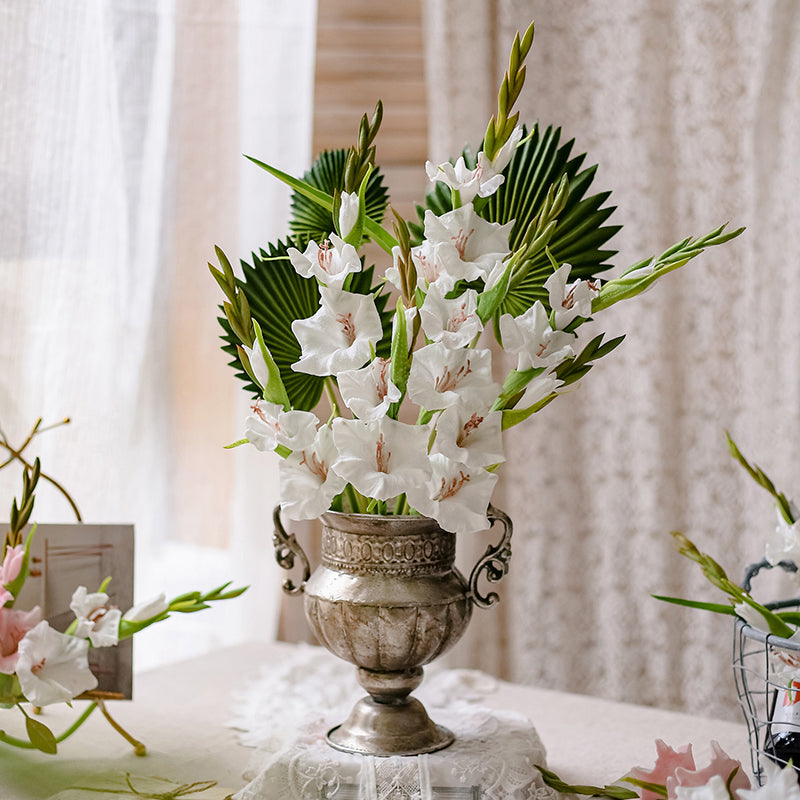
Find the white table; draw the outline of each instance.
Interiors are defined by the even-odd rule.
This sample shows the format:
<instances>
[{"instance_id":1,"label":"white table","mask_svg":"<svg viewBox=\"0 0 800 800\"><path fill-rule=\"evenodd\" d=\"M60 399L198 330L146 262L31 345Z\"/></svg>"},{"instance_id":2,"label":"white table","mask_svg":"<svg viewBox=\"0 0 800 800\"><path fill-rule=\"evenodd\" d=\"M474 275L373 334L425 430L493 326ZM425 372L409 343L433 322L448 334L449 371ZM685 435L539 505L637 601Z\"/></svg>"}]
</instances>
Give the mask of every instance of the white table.
<instances>
[{"instance_id":1,"label":"white table","mask_svg":"<svg viewBox=\"0 0 800 800\"><path fill-rule=\"evenodd\" d=\"M231 719L232 689L240 689L269 660L285 658L292 645L254 642L136 676L134 702L109 703L110 712L134 735L146 743L149 755L143 759L134 756L129 745L111 729L99 712L59 748L57 758L0 745L0 799L5 800L40 800L76 784L91 785L103 776L124 774L153 775L184 783L212 779L234 791L245 785L242 776L253 752L239 743L236 732L224 726ZM698 767L705 764L710 739L715 739L749 771L750 763L745 725L501 682L486 704L494 708L521 711L529 715L548 751L548 766L568 782L601 784L614 781L635 765L651 766L655 758L654 739L661 738L674 747L692 742ZM51 707L42 719L58 734L77 714L65 707ZM0 726L15 736L23 729L16 724L17 713L1 711Z\"/></svg>"}]
</instances>

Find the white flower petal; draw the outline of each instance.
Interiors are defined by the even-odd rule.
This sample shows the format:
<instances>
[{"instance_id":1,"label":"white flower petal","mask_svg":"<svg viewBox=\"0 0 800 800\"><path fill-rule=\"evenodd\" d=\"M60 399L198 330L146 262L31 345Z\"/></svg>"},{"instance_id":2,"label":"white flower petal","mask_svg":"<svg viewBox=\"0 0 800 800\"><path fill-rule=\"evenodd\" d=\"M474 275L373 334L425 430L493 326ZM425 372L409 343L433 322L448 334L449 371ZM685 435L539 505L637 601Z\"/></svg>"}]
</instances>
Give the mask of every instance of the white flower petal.
<instances>
[{"instance_id":1,"label":"white flower petal","mask_svg":"<svg viewBox=\"0 0 800 800\"><path fill-rule=\"evenodd\" d=\"M441 342L450 349L465 347L483 331L483 325L477 314L477 292L471 289L452 299L447 299L443 290L438 285L432 285L420 309L421 325L428 339Z\"/></svg>"},{"instance_id":2,"label":"white flower petal","mask_svg":"<svg viewBox=\"0 0 800 800\"><path fill-rule=\"evenodd\" d=\"M484 467L505 461L502 437L502 412L498 411L489 412L486 406L477 406L473 404L459 403L444 410L441 414L436 424L437 435L434 444L436 451L457 462L461 462L471 468Z\"/></svg>"},{"instance_id":3,"label":"white flower petal","mask_svg":"<svg viewBox=\"0 0 800 800\"><path fill-rule=\"evenodd\" d=\"M763 786L750 789L739 789L737 795L738 800L800 800L800 786L798 786L797 773L794 767L790 765L781 768L765 757L761 761L761 766L766 778L766 782Z\"/></svg>"},{"instance_id":4,"label":"white flower petal","mask_svg":"<svg viewBox=\"0 0 800 800\"><path fill-rule=\"evenodd\" d=\"M129 622L143 622L158 616L166 611L169 607L164 593L160 593L159 595L146 601L136 604L123 615L122 619Z\"/></svg>"},{"instance_id":5,"label":"white flower petal","mask_svg":"<svg viewBox=\"0 0 800 800\"><path fill-rule=\"evenodd\" d=\"M414 354L407 386L408 395L417 404L431 411L446 408L455 404L462 398L468 398L470 402L490 406L499 395L500 387L492 380L491 363L491 351L483 349L471 349L450 350L441 343L433 343L417 350Z\"/></svg>"},{"instance_id":6,"label":"white flower petal","mask_svg":"<svg viewBox=\"0 0 800 800\"><path fill-rule=\"evenodd\" d=\"M70 604L70 608L75 615L78 622L74 635L78 638L88 638L94 647L114 646L118 643L119 625L121 613L118 609L110 609L106 607L108 600L108 595L102 592L88 593L86 587L80 585L74 592Z\"/></svg>"},{"instance_id":7,"label":"white flower petal","mask_svg":"<svg viewBox=\"0 0 800 800\"><path fill-rule=\"evenodd\" d=\"M318 419L313 413L299 410L284 411L281 405L258 400L251 407L252 414L246 418L245 434L249 442L261 451L272 451L280 444L291 450L303 449L311 444L315 438Z\"/></svg>"},{"instance_id":8,"label":"white flower petal","mask_svg":"<svg viewBox=\"0 0 800 800\"><path fill-rule=\"evenodd\" d=\"M567 282L571 268L570 264L563 264L544 282L544 287L548 290L550 307L554 310L555 324L556 329L562 330L566 327L578 316L586 318L591 317L592 301L599 293L600 287L598 282L577 280L568 286Z\"/></svg>"},{"instance_id":9,"label":"white flower petal","mask_svg":"<svg viewBox=\"0 0 800 800\"><path fill-rule=\"evenodd\" d=\"M334 497L344 489L345 481L330 468L338 456L331 430L326 424L320 427L313 444L302 451L293 453L280 463L280 484L281 508L286 517L294 520L313 519L328 510Z\"/></svg>"},{"instance_id":10,"label":"white flower petal","mask_svg":"<svg viewBox=\"0 0 800 800\"><path fill-rule=\"evenodd\" d=\"M296 371L320 376L335 375L345 370L361 368L370 358L371 349L382 337L382 328L379 315L372 296L352 293L332 288L320 287L321 306L318 312L310 318L294 321L291 327L302 348L302 358L291 367Z\"/></svg>"},{"instance_id":11,"label":"white flower petal","mask_svg":"<svg viewBox=\"0 0 800 800\"><path fill-rule=\"evenodd\" d=\"M341 287L345 278L352 273L361 271L362 265L357 252L353 246L344 242L337 234L331 234L330 239L319 245L312 240L308 244L304 253L300 253L296 248L289 248L287 252L294 269L304 278L315 278L327 286L334 286Z\"/></svg>"},{"instance_id":12,"label":"white flower petal","mask_svg":"<svg viewBox=\"0 0 800 800\"><path fill-rule=\"evenodd\" d=\"M411 487L406 494L412 506L422 514L434 518L444 530L459 533L472 533L489 528L487 512L492 493L498 476L483 469L472 469L439 453L430 455L432 476L426 487Z\"/></svg>"},{"instance_id":13,"label":"white flower petal","mask_svg":"<svg viewBox=\"0 0 800 800\"><path fill-rule=\"evenodd\" d=\"M400 390L390 379L390 369L391 363L389 359L375 358L371 364L361 369L342 372L337 377L338 386L344 402L359 419L373 420L385 416L391 403L399 401L401 396Z\"/></svg>"},{"instance_id":14,"label":"white flower petal","mask_svg":"<svg viewBox=\"0 0 800 800\"><path fill-rule=\"evenodd\" d=\"M350 420L339 418L333 421L333 436L340 455L332 469L365 496L381 500L387 500L425 483L430 473L427 451L429 432L426 426L410 425L384 417L374 421Z\"/></svg>"},{"instance_id":15,"label":"white flower petal","mask_svg":"<svg viewBox=\"0 0 800 800\"><path fill-rule=\"evenodd\" d=\"M706 785L697 787L685 786L675 786L675 796L676 800L730 800L730 795L726 787L725 781L720 775L713 775Z\"/></svg>"},{"instance_id":16,"label":"white flower petal","mask_svg":"<svg viewBox=\"0 0 800 800\"><path fill-rule=\"evenodd\" d=\"M360 208L359 196L357 192L341 192L341 204L339 214L339 226L341 237L345 238L349 235L358 219ZM354 271L360 271L360 264L359 269Z\"/></svg>"},{"instance_id":17,"label":"white flower petal","mask_svg":"<svg viewBox=\"0 0 800 800\"><path fill-rule=\"evenodd\" d=\"M535 367L554 367L575 353L571 344L576 340L573 334L553 330L550 325L547 313L540 301L536 301L525 313L517 317L506 314L500 317L500 328L504 350L518 354L518 370L522 371Z\"/></svg>"},{"instance_id":18,"label":"white flower petal","mask_svg":"<svg viewBox=\"0 0 800 800\"><path fill-rule=\"evenodd\" d=\"M88 652L89 644L86 640L60 633L52 629L45 620L25 635L19 644L19 657L16 670L22 691L28 701L40 707L59 702L68 702L80 694L97 686L97 680L90 670L88 664Z\"/></svg>"}]
</instances>

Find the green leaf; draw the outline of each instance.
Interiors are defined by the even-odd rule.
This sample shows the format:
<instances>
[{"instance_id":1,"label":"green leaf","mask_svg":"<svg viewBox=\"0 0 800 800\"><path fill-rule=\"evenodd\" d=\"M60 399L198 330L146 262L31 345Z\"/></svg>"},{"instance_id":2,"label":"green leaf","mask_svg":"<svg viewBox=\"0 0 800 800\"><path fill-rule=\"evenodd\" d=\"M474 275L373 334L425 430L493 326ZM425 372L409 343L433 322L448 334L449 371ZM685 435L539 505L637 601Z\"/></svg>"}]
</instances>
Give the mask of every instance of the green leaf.
<instances>
[{"instance_id":1,"label":"green leaf","mask_svg":"<svg viewBox=\"0 0 800 800\"><path fill-rule=\"evenodd\" d=\"M639 797L638 793L623 787L608 785L601 787L589 785L571 785L566 783L555 773L539 765L533 765L541 773L544 783L559 792L567 794L576 794L614 798L618 800L632 800Z\"/></svg>"},{"instance_id":2,"label":"green leaf","mask_svg":"<svg viewBox=\"0 0 800 800\"><path fill-rule=\"evenodd\" d=\"M277 404L283 407L284 411L290 410L290 406L289 399L278 368L269 350L264 341L262 331L258 321L254 320L254 327L256 335L256 340L267 367L268 375L267 384L263 388L263 396L265 401Z\"/></svg>"},{"instance_id":3,"label":"green leaf","mask_svg":"<svg viewBox=\"0 0 800 800\"><path fill-rule=\"evenodd\" d=\"M689 600L688 599L665 596L651 595L654 599L682 606L711 611L717 613L732 616L737 616L733 606L729 604L722 604Z\"/></svg>"},{"instance_id":4,"label":"green leaf","mask_svg":"<svg viewBox=\"0 0 800 800\"><path fill-rule=\"evenodd\" d=\"M31 717L26 715L26 729L28 737L32 745L37 749L45 753L53 755L57 753L57 744L55 736L49 728L41 722Z\"/></svg>"},{"instance_id":5,"label":"green leaf","mask_svg":"<svg viewBox=\"0 0 800 800\"><path fill-rule=\"evenodd\" d=\"M303 246L310 240L321 241L328 237L335 229L332 212L315 201L310 199L298 190L294 190L291 199L291 218L289 226L293 239ZM303 180L309 185L332 197L335 191L344 188L344 171L347 154L347 149L324 151L315 159L310 170L304 174ZM369 176L364 192L362 205L365 215L364 225L368 217L379 224L383 221L389 198L380 169L375 169Z\"/></svg>"},{"instance_id":6,"label":"green leaf","mask_svg":"<svg viewBox=\"0 0 800 800\"><path fill-rule=\"evenodd\" d=\"M265 345L272 355L292 408L311 412L319 402L323 389L323 378L294 371L291 366L301 358L301 348L291 329L293 320L310 318L319 309L319 293L317 280L302 278L292 267L287 252L292 242L269 244L267 250L262 249L259 255L251 254L252 264L241 261L243 278L238 283L248 300L253 320L260 325ZM261 391L243 369L236 348L237 340L225 318L220 316L219 321L223 329L224 350L233 360L229 363L236 371L236 376L244 382L246 390L254 397L261 397ZM379 356L388 357L390 345L391 314L385 312L388 294L376 292L375 301L384 329L383 338L376 349ZM374 267L350 275L350 291L362 294L374 292L373 283Z\"/></svg>"},{"instance_id":7,"label":"green leaf","mask_svg":"<svg viewBox=\"0 0 800 800\"><path fill-rule=\"evenodd\" d=\"M536 124L529 135L525 130L523 141L504 171L505 181L487 203L475 202L477 212L488 221L503 223L514 221L510 237L511 249L517 249L529 225L541 210L549 190L566 176L569 188L568 198L547 244L558 262L572 264L571 279L585 279L593 277L611 267L607 260L617 252L602 247L621 227L604 224L616 208L603 205L611 194L607 192L587 196L597 168L593 167L582 169L586 154L572 155L574 140L561 144L561 128L547 127L543 132ZM542 285L553 270L542 248L522 282L507 294L498 312L519 316L539 298L548 308L548 296ZM438 181L426 196L426 206L438 216L452 209L449 191ZM422 236L422 224L411 227L418 244ZM465 159L470 167L474 166L475 158L468 150L464 152ZM422 221L425 209L418 206L417 213Z\"/></svg>"}]
</instances>

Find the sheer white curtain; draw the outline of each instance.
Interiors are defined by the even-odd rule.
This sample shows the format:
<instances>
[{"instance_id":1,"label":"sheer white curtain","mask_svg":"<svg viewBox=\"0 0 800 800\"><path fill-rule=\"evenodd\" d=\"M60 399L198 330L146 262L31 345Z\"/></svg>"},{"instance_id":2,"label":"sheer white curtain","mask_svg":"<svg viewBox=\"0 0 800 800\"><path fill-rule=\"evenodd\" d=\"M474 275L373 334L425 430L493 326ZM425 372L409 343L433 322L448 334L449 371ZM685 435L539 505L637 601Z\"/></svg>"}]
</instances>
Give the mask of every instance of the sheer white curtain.
<instances>
[{"instance_id":1,"label":"sheer white curtain","mask_svg":"<svg viewBox=\"0 0 800 800\"><path fill-rule=\"evenodd\" d=\"M560 399L512 437L498 501L517 521L515 552L502 615L475 620L462 656L521 681L727 717L737 716L729 664L731 627L722 617L665 606L649 598L650 592L720 599L689 563L672 551L669 530L682 529L740 578L745 565L761 558L766 534L774 524L772 502L728 456L723 429L789 493L800 498L798 391L800 387L800 225L800 6L796 2L729 0L622 0L612 3L505 0L491 3L430 0L426 4L430 70L432 154L440 157L480 138L514 31L536 18L536 36L521 104L523 119L558 124L598 168L595 191L613 189L614 220L625 227L614 240L619 268L727 220L749 228L740 239L699 259L643 297L616 307L597 320L609 335L629 333L621 348L596 366L579 391Z\"/></svg>"},{"instance_id":2,"label":"sheer white curtain","mask_svg":"<svg viewBox=\"0 0 800 800\"><path fill-rule=\"evenodd\" d=\"M245 399L219 347L216 306L221 296L205 266L219 243L233 261L277 236L285 226L289 193L240 156L249 152L296 173L309 163L316 6L314 0L286 4L275 0L90 0L78 4L41 0L23 4L0 1L0 110L0 424L13 444L20 443L38 415L48 423L70 415L73 424L38 437L26 455L41 455L44 470L66 484L88 522L134 522L137 536L137 596L213 586L229 578L255 586L243 599L209 612L171 621L136 640L140 667L246 637L272 636L277 608L268 512L277 495L274 463L249 453L223 451L223 445L241 436ZM71 521L71 512L60 496L42 485L34 518L39 521ZM0 495L8 505L21 483L17 467L0 471Z\"/></svg>"}]
</instances>

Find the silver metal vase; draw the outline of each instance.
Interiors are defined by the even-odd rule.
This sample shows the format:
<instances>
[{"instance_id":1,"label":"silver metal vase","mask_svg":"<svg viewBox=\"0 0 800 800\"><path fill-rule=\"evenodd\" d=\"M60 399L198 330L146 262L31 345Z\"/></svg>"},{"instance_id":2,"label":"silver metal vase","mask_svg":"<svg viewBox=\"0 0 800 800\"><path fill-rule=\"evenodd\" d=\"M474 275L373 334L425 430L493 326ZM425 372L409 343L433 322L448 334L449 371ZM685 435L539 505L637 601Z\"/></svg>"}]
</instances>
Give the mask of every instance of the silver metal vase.
<instances>
[{"instance_id":1,"label":"silver metal vase","mask_svg":"<svg viewBox=\"0 0 800 800\"><path fill-rule=\"evenodd\" d=\"M422 682L423 667L453 645L464 633L474 606L489 607L499 599L496 593L481 594L477 583L482 574L490 583L500 580L508 571L512 525L506 514L490 506L488 516L492 527L498 522L503 529L500 543L489 547L466 580L454 565L456 535L440 528L434 520L419 516L382 516L329 512L320 517L323 524L321 563L311 575L308 559L293 535L286 534L277 507L274 513L276 559L284 569L292 569L299 558L303 573L299 584L287 579L282 588L289 594L303 593L306 617L320 642L337 656L356 665L358 681L369 694L356 703L348 719L328 732L329 745L344 751L378 756L415 755L443 749L454 741L453 733L431 721L423 705L409 694Z\"/></svg>"}]
</instances>

